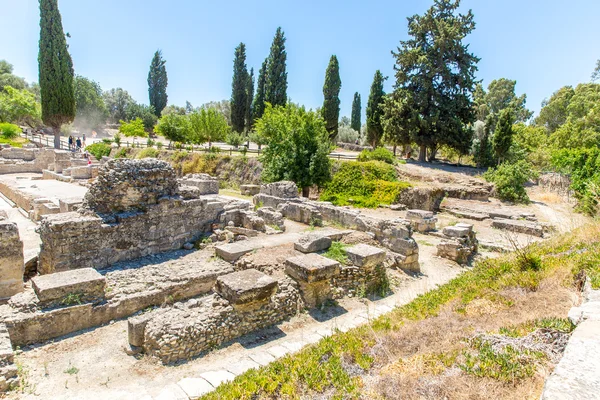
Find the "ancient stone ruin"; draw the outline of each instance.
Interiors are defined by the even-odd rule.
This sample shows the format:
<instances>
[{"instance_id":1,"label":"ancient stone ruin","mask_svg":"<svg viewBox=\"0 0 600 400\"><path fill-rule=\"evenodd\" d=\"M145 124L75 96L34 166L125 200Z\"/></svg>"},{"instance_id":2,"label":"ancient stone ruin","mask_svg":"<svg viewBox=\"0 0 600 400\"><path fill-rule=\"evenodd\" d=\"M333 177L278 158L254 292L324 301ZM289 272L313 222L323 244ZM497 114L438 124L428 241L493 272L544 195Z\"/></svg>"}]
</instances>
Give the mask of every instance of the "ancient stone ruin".
<instances>
[{"instance_id":1,"label":"ancient stone ruin","mask_svg":"<svg viewBox=\"0 0 600 400\"><path fill-rule=\"evenodd\" d=\"M8 298L17 293L21 292L23 288L24 259L23 250L23 244L20 239L17 225L13 222L6 221L6 214L0 210L0 299Z\"/></svg>"},{"instance_id":2,"label":"ancient stone ruin","mask_svg":"<svg viewBox=\"0 0 600 400\"><path fill-rule=\"evenodd\" d=\"M460 264L464 264L477 252L478 244L472 224L459 223L454 226L448 226L443 228L443 236L444 238L437 247L437 254L438 256L450 259Z\"/></svg>"}]
</instances>

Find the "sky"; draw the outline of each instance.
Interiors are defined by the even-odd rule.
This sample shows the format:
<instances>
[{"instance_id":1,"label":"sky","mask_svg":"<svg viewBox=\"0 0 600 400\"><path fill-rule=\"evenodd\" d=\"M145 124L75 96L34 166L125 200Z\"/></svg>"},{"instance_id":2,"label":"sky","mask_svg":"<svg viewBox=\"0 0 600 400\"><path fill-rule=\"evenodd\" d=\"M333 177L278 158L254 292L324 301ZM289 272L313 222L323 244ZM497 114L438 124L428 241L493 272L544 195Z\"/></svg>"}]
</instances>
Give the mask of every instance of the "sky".
<instances>
[{"instance_id":1,"label":"sky","mask_svg":"<svg viewBox=\"0 0 600 400\"><path fill-rule=\"evenodd\" d=\"M117 87L125 88L139 103L148 103L147 76L150 62L155 51L160 48L167 63L169 104L183 105L189 100L195 107L207 102L230 99L234 49L242 41L246 44L248 68L253 67L256 75L269 50L276 28L281 25L286 35L288 94L292 101L312 108L321 107L323 100L322 90L326 68L332 53L338 57L342 82L340 116L350 116L354 92L361 93L363 119L373 75L378 68L388 78L384 89L391 92L394 79L392 50L408 38L406 17L423 13L433 4L433 0L319 0L291 1L287 0L229 1L176 0L59 0L64 30L72 36L68 41L76 73L97 81L104 90ZM600 0L462 0L461 11L471 9L475 15L476 29L467 39L471 51L481 59L477 76L486 87L493 80L501 77L517 80L517 94L527 93L527 107L538 113L542 101L562 86L588 82L600 53ZM3 13L0 41L0 58L14 64L14 73L31 81L38 81L39 6L37 0L0 0L0 9Z\"/></svg>"}]
</instances>

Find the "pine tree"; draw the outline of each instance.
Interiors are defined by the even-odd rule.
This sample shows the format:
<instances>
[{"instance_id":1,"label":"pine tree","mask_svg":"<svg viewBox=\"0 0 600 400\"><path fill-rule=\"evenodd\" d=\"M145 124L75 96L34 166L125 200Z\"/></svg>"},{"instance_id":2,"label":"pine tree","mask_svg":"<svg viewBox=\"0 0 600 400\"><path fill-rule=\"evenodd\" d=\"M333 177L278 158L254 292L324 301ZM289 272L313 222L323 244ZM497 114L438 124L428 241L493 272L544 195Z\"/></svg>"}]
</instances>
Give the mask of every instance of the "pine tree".
<instances>
[{"instance_id":1,"label":"pine tree","mask_svg":"<svg viewBox=\"0 0 600 400\"><path fill-rule=\"evenodd\" d=\"M464 40L475 28L474 16L471 11L465 14L456 13L460 5L460 0L436 0L433 6L423 15L414 15L408 19L409 40L401 41L397 51L392 53L396 59L396 82L393 90L411 93L409 97L402 95L397 97L410 101L402 103L404 107L409 107L411 111L407 113L411 117L404 121L405 127L411 131L412 140L420 146L419 159L424 162L429 149L429 161L433 160L438 149L443 144L464 154L470 150L473 134L470 124L474 122L476 117L472 97L476 85L475 74L479 59L470 52Z\"/></svg>"},{"instance_id":2,"label":"pine tree","mask_svg":"<svg viewBox=\"0 0 600 400\"><path fill-rule=\"evenodd\" d=\"M266 76L268 63L268 59L265 59L259 71L257 83L256 94L253 103L252 108L252 112L254 121L261 118L264 112L265 108L265 96Z\"/></svg>"},{"instance_id":3,"label":"pine tree","mask_svg":"<svg viewBox=\"0 0 600 400\"><path fill-rule=\"evenodd\" d=\"M284 106L287 102L287 83L286 60L287 55L285 49L285 38L281 27L278 27L270 50L270 54L268 58L265 87L265 102L269 102L273 106L279 105Z\"/></svg>"},{"instance_id":4,"label":"pine tree","mask_svg":"<svg viewBox=\"0 0 600 400\"><path fill-rule=\"evenodd\" d=\"M379 70L377 70L374 76L373 82L371 86L366 112L367 124L367 141L374 148L379 145L383 134L383 127L381 119L383 114L382 104L384 101L385 93L383 89L383 82L385 79Z\"/></svg>"},{"instance_id":5,"label":"pine tree","mask_svg":"<svg viewBox=\"0 0 600 400\"><path fill-rule=\"evenodd\" d=\"M361 96L357 91L354 95L352 106L351 121L351 128L360 133L361 125Z\"/></svg>"},{"instance_id":6,"label":"pine tree","mask_svg":"<svg viewBox=\"0 0 600 400\"><path fill-rule=\"evenodd\" d=\"M493 137L492 144L495 156L499 163L502 163L505 159L512 144L513 132L514 114L510 108L507 108L500 111Z\"/></svg>"},{"instance_id":7,"label":"pine tree","mask_svg":"<svg viewBox=\"0 0 600 400\"><path fill-rule=\"evenodd\" d=\"M252 129L254 121L253 118L253 112L252 105L254 93L254 73L252 67L248 76L246 91L246 111L245 122L246 130L249 131Z\"/></svg>"},{"instance_id":8,"label":"pine tree","mask_svg":"<svg viewBox=\"0 0 600 400\"><path fill-rule=\"evenodd\" d=\"M247 104L247 91L248 73L245 61L246 61L245 44L241 42L235 50L235 54L233 72L231 103L231 117L232 129L239 133L244 132Z\"/></svg>"},{"instance_id":9,"label":"pine tree","mask_svg":"<svg viewBox=\"0 0 600 400\"><path fill-rule=\"evenodd\" d=\"M167 106L168 96L166 92L168 84L168 79L165 65L167 61L162 58L162 54L160 50L157 50L151 62L148 78L149 104L154 107L155 115L160 118L163 109Z\"/></svg>"},{"instance_id":10,"label":"pine tree","mask_svg":"<svg viewBox=\"0 0 600 400\"><path fill-rule=\"evenodd\" d=\"M41 96L42 114L43 122L52 128L54 133L54 148L60 148L60 125L73 121L75 117L74 69L62 25L61 17L56 0L40 0L40 33L38 61L39 65L39 80Z\"/></svg>"},{"instance_id":11,"label":"pine tree","mask_svg":"<svg viewBox=\"0 0 600 400\"><path fill-rule=\"evenodd\" d=\"M323 107L321 111L322 116L325 121L327 131L328 131L330 140L334 140L338 132L340 104L339 94L341 86L341 80L339 74L339 64L336 56L332 55L326 71L325 82L323 88L324 100Z\"/></svg>"}]
</instances>

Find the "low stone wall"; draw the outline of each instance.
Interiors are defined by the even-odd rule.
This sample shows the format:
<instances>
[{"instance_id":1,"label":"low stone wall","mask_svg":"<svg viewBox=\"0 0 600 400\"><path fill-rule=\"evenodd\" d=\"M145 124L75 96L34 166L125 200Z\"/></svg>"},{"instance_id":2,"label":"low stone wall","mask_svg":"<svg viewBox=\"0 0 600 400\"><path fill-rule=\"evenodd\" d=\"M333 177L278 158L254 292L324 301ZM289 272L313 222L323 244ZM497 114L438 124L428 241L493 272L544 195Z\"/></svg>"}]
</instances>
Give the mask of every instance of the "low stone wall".
<instances>
[{"instance_id":1,"label":"low stone wall","mask_svg":"<svg viewBox=\"0 0 600 400\"><path fill-rule=\"evenodd\" d=\"M20 208L26 211L28 211L32 209L35 196L13 187L5 183L0 180L0 191L3 195L14 203Z\"/></svg>"},{"instance_id":2,"label":"low stone wall","mask_svg":"<svg viewBox=\"0 0 600 400\"><path fill-rule=\"evenodd\" d=\"M17 148L9 147L1 150L0 153L0 174L23 173L40 173L54 163L55 153L60 151L58 150L49 149Z\"/></svg>"},{"instance_id":3,"label":"low stone wall","mask_svg":"<svg viewBox=\"0 0 600 400\"><path fill-rule=\"evenodd\" d=\"M402 268L412 271L419 271L418 254L418 246L412 237L412 229L409 221L401 219L385 220L378 218L362 215L360 211L348 208L335 206L330 203L313 201L298 197L296 185L291 182L277 182L278 187L286 185L287 189L275 189L271 184L263 186L260 194L253 196L254 205L262 205L274 208L281 212L284 217L307 224L321 225L323 221L332 223L347 228L372 233L381 244L405 259L400 263ZM296 188L296 197L280 197L275 195L283 192L290 196Z\"/></svg>"},{"instance_id":4,"label":"low stone wall","mask_svg":"<svg viewBox=\"0 0 600 400\"><path fill-rule=\"evenodd\" d=\"M285 276L275 280L255 270L245 270L230 275L239 275L247 283L246 288L232 289L234 294L220 288L218 281L215 293L200 299L194 299L178 304L174 307L167 307L129 319L129 341L131 345L143 348L144 352L158 358L166 364L194 357L214 347L253 331L273 325L295 314L298 308L299 294L293 281ZM274 293L271 282L276 282ZM246 274L252 275L249 280ZM262 275L256 278L256 274Z\"/></svg>"},{"instance_id":5,"label":"low stone wall","mask_svg":"<svg viewBox=\"0 0 600 400\"><path fill-rule=\"evenodd\" d=\"M17 225L15 223L5 220L4 216L0 215L0 299L7 298L19 292L23 291L23 279L24 267L23 244L20 239Z\"/></svg>"}]
</instances>

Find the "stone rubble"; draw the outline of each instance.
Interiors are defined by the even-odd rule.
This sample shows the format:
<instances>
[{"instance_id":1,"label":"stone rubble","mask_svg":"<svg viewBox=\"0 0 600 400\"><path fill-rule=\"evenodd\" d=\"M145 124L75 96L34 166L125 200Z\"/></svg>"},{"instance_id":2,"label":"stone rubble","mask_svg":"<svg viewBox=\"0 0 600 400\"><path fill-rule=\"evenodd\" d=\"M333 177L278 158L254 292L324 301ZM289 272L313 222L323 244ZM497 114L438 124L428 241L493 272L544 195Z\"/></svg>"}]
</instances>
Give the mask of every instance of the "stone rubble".
<instances>
[{"instance_id":1,"label":"stone rubble","mask_svg":"<svg viewBox=\"0 0 600 400\"><path fill-rule=\"evenodd\" d=\"M475 232L471 224L460 223L453 226L444 227L443 232L444 238L437 246L437 255L444 258L450 259L460 264L466 264L474 253L476 253L478 249L478 243Z\"/></svg>"},{"instance_id":2,"label":"stone rubble","mask_svg":"<svg viewBox=\"0 0 600 400\"><path fill-rule=\"evenodd\" d=\"M410 221L412 227L415 231L423 233L437 229L436 228L437 219L432 211L416 210L408 210L406 214L406 219Z\"/></svg>"}]
</instances>

